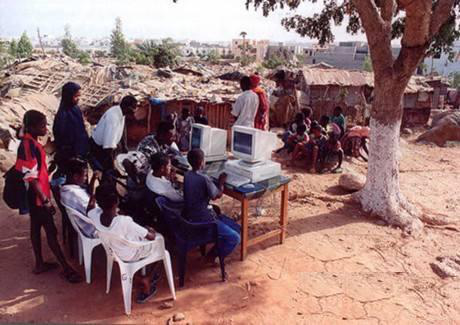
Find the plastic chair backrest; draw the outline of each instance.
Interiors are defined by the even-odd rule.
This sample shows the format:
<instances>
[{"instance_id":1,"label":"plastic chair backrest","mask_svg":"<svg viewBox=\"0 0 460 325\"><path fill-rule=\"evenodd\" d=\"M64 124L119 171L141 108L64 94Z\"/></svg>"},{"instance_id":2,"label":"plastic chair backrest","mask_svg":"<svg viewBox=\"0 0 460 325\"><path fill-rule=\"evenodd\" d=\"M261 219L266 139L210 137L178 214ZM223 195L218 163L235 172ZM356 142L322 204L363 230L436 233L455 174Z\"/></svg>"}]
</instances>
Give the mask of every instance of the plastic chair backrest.
<instances>
[{"instance_id":1,"label":"plastic chair backrest","mask_svg":"<svg viewBox=\"0 0 460 325\"><path fill-rule=\"evenodd\" d=\"M95 224L92 220L75 209L70 207L66 205L61 202L62 206L65 208L68 215L71 223L75 230L82 236L86 238L88 237L82 232L80 228L76 222L75 218L78 218L85 222L94 226L95 226Z\"/></svg>"}]
</instances>

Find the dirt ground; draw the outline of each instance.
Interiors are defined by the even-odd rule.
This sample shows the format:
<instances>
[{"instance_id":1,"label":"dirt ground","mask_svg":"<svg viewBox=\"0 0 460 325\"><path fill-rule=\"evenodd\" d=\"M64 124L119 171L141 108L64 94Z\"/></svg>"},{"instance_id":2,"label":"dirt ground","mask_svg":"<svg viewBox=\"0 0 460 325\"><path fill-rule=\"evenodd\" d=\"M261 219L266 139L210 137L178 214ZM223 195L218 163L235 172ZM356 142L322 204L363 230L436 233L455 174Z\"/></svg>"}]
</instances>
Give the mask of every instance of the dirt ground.
<instances>
[{"instance_id":1,"label":"dirt ground","mask_svg":"<svg viewBox=\"0 0 460 325\"><path fill-rule=\"evenodd\" d=\"M105 257L102 248L96 249L93 259L93 281L91 285L84 283L74 285L66 283L56 271L36 276L31 273L33 261L29 238L28 217L16 215L2 205L0 209L0 323L22 322L83 323L138 323L165 324L173 314L180 312L186 315L185 324L368 324L447 324L460 323L460 279L440 279L431 269L430 264L438 256L459 254L459 233L449 230L426 228L423 236L415 239L403 237L401 231L385 226L379 221L363 213L337 185L338 175L310 175L293 169L285 172L293 177L290 194L288 236L284 245L279 245L273 239L249 250L249 257L243 262L239 261L239 255L236 251L226 263L230 279L225 283L220 282L219 268L205 265L197 251L190 255L185 288L177 291L177 299L172 309L160 309L161 304L171 298L163 275L157 297L143 305L133 304L133 314L129 317L124 315L118 267L114 267L111 293L105 295ZM460 204L460 145L439 148L429 145L416 145L407 139L403 144L403 153L401 166L402 190L413 202L454 218L459 218ZM276 226L277 198L270 196L257 204L267 208L265 216L251 219L251 231L256 234ZM344 166L365 172L365 163L357 161L348 161ZM226 200L223 204L227 213L237 212L238 206ZM45 256L52 260L51 252L45 248ZM83 275L83 270L74 259L73 263Z\"/></svg>"}]
</instances>

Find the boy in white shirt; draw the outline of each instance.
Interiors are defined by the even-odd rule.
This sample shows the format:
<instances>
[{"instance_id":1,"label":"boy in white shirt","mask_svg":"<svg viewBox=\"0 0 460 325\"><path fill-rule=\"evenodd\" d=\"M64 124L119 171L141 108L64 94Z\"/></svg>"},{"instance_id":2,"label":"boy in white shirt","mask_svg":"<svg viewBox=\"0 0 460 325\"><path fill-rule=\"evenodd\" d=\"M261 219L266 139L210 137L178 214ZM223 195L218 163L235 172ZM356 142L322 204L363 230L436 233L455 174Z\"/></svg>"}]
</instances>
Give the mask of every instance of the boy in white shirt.
<instances>
[{"instance_id":1,"label":"boy in white shirt","mask_svg":"<svg viewBox=\"0 0 460 325\"><path fill-rule=\"evenodd\" d=\"M89 217L96 221L97 228L101 228L114 234L126 240L135 241L151 241L155 240L156 234L154 229L149 227L143 227L134 222L131 217L118 214L118 195L116 189L112 184L106 183L98 187L95 194L96 200L100 208L95 208L89 212ZM117 255L124 261L128 262L140 260L152 254L153 245L144 246L137 248L128 247L118 242L112 242L112 247ZM139 277L142 289L137 298L137 303L143 303L156 294L156 283L158 280L158 275L154 274L153 276Z\"/></svg>"},{"instance_id":2,"label":"boy in white shirt","mask_svg":"<svg viewBox=\"0 0 460 325\"><path fill-rule=\"evenodd\" d=\"M148 174L146 180L146 184L149 190L158 195L163 196L173 202L183 202L183 194L178 190L174 187L175 177L175 173L171 169L171 164L170 159L166 153L158 152L152 156L150 162L151 166L151 170Z\"/></svg>"},{"instance_id":3,"label":"boy in white shirt","mask_svg":"<svg viewBox=\"0 0 460 325\"><path fill-rule=\"evenodd\" d=\"M79 159L73 159L68 162L67 169L67 183L60 188L60 200L63 205L72 208L77 211L86 216L88 212L96 207L96 202L94 196L95 183L97 179L100 179L100 173L95 171L88 187L86 187L88 178L88 168L87 163ZM84 235L90 238L95 238L95 230L94 226L85 222L78 218L77 218L76 222Z\"/></svg>"},{"instance_id":4,"label":"boy in white shirt","mask_svg":"<svg viewBox=\"0 0 460 325\"><path fill-rule=\"evenodd\" d=\"M240 81L240 87L243 92L237 99L233 106L231 113L236 119L234 126L244 126L254 128L254 122L257 112L259 105L259 100L258 96L251 88L251 81L248 76L244 76Z\"/></svg>"}]
</instances>

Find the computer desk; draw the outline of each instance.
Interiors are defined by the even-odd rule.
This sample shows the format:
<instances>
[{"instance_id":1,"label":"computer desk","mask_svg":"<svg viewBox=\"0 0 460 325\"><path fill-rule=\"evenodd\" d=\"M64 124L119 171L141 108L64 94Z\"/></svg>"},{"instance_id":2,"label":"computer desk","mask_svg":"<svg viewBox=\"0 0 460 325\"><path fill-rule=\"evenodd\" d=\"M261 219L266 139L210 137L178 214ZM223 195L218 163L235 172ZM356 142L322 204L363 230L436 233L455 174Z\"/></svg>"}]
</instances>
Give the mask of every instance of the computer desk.
<instances>
[{"instance_id":1,"label":"computer desk","mask_svg":"<svg viewBox=\"0 0 460 325\"><path fill-rule=\"evenodd\" d=\"M289 177L282 176L278 176L255 184L255 188L250 191L243 190L241 188L235 188L228 184L225 185L223 193L241 203L241 239L240 250L241 248L240 258L243 262L247 255L248 248L268 239L279 236L280 244L283 244L286 236L286 231L288 220L288 210L289 184L291 180ZM269 193L276 193L281 191L281 194L279 228L258 236L249 239L248 229L249 223L249 202L260 198ZM181 173L185 172L186 170L176 166ZM206 174L208 168L206 168L202 171ZM213 174L217 171L213 168Z\"/></svg>"}]
</instances>

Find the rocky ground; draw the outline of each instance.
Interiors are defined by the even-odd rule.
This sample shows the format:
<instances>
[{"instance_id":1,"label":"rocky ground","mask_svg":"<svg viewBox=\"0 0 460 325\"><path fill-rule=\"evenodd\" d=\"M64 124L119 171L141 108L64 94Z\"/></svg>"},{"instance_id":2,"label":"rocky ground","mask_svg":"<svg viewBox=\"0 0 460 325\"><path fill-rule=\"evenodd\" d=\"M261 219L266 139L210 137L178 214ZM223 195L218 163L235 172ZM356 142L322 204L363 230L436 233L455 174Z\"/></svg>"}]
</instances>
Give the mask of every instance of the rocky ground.
<instances>
[{"instance_id":1,"label":"rocky ground","mask_svg":"<svg viewBox=\"0 0 460 325\"><path fill-rule=\"evenodd\" d=\"M169 298L168 288L163 277L158 295L145 305L133 304L133 314L129 317L124 316L118 269L114 268L111 293L105 295L105 259L103 249L96 249L93 261L93 284L70 285L60 278L58 271L36 276L31 273L33 259L28 234L28 216L19 216L1 205L0 232L0 249L2 260L0 267L0 322L119 323L143 323L164 324L175 315L177 321L169 320L170 324L368 324L444 324L460 323L460 278L441 279L432 271L430 264L439 256L450 256L458 253L459 233L452 230L426 226L423 236L416 238L405 238L400 230L388 227L364 213L350 200L350 196L337 186L339 175L310 175L297 170L289 170L285 172L293 177L290 194L288 236L284 245L278 245L274 239L251 249L245 262L240 262L236 253L226 262L230 278L227 283L220 283L218 268L205 265L196 251L190 256L185 288L177 291L177 300L171 306L165 303ZM445 148L414 144L411 139L403 142L403 156L401 166L402 190L412 201L430 211L460 220L460 145L449 145ZM258 233L276 226L277 199L270 196L257 204L266 208L265 216L251 219L251 232ZM366 167L362 161L346 162L346 168L364 172ZM222 204L227 213L235 212L239 208L226 199ZM44 254L51 259L50 251L46 249Z\"/></svg>"}]
</instances>

